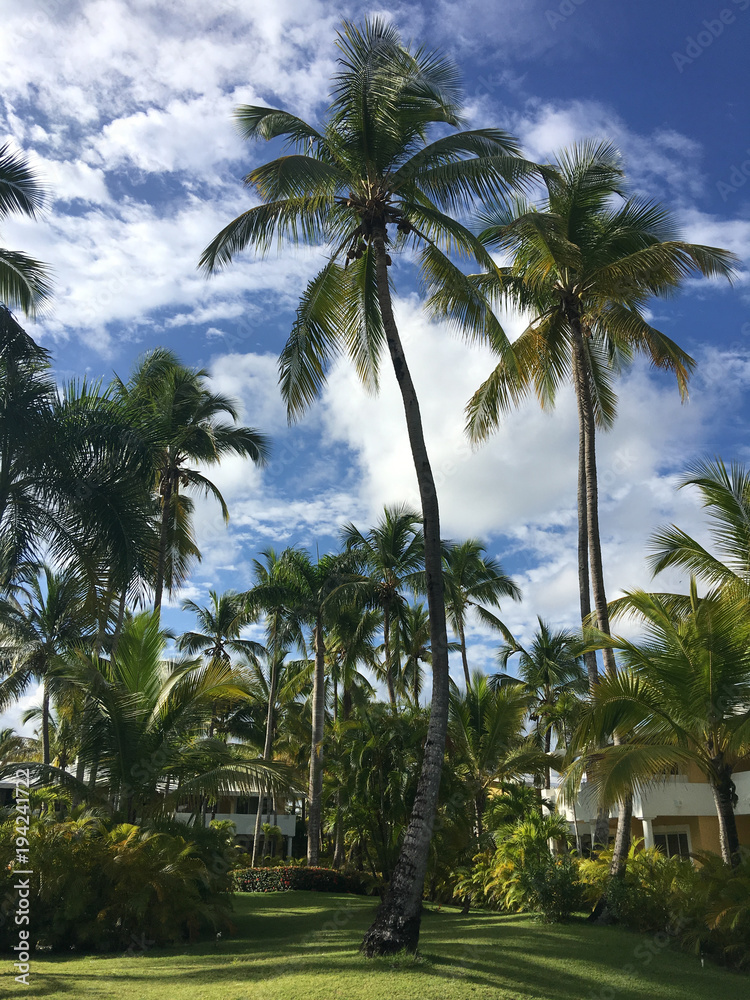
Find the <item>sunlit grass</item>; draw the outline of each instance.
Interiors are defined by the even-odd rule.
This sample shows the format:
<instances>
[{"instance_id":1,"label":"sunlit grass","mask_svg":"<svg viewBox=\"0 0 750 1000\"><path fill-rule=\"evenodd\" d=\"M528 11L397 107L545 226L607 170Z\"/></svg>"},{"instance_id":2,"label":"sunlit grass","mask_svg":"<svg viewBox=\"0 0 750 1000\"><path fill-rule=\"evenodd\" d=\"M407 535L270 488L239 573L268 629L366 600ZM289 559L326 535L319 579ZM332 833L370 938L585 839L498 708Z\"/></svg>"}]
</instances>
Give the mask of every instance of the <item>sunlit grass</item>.
<instances>
[{"instance_id":1,"label":"sunlit grass","mask_svg":"<svg viewBox=\"0 0 750 1000\"><path fill-rule=\"evenodd\" d=\"M25 996L61 1000L115 998L126 1000L420 1000L463 998L502 1000L748 1000L750 979L670 950L662 941L613 928L600 928L581 923L549 927L524 918L473 912L467 917L452 909L428 910L423 920L420 955L368 961L357 952L363 933L373 917L375 899L303 892L280 895L241 895L236 898L236 936L171 950L149 950L137 955L34 958L30 988L16 986ZM14 986L9 962L1 996Z\"/></svg>"}]
</instances>

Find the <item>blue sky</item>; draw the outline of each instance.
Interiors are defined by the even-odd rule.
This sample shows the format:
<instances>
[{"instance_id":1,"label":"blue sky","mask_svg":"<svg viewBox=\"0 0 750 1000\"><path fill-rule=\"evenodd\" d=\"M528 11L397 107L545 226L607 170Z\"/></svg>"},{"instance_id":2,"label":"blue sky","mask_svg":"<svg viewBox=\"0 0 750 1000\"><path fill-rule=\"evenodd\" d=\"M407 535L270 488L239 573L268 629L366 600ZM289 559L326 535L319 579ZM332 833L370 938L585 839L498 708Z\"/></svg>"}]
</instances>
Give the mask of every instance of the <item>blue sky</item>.
<instances>
[{"instance_id":1,"label":"blue sky","mask_svg":"<svg viewBox=\"0 0 750 1000\"><path fill-rule=\"evenodd\" d=\"M336 54L333 37L343 17L359 20L366 11L391 17L406 38L441 48L455 59L464 78L468 119L473 126L501 126L518 135L529 157L543 160L576 138L609 136L623 152L631 188L669 204L689 240L730 248L746 261L750 255L750 140L747 69L750 1L696 2L499 0L397 4L387 8L282 0L266 6L244 0L175 3L55 0L3 1L1 46L0 142L10 139L27 152L50 189L49 205L43 221L8 220L3 241L51 263L56 271L56 294L51 315L26 328L53 352L59 377L126 375L137 355L157 344L174 348L186 362L211 368L216 386L241 400L244 421L271 435L274 457L264 473L236 460L211 473L229 502L232 520L226 529L215 505L198 503L198 536L204 556L183 596L202 601L209 589L247 588L252 557L262 548L297 543L326 550L345 520L367 528L386 502L418 502L395 384L387 371L379 398L366 397L346 363L334 369L321 401L296 428L288 429L276 383L276 357L288 334L298 293L323 260L322 247L242 261L209 283L195 269L201 250L224 224L253 202L241 176L274 153L270 147L243 144L231 128L230 113L239 102L281 106L311 120L323 115ZM524 603L503 608L503 618L526 638L538 614L556 623L574 623L576 614L575 539L576 424L571 396L563 395L554 414L544 415L533 402L511 416L491 442L474 454L463 439L463 406L491 368L488 352L466 346L422 315L409 264L394 266L398 318L419 391L439 487L445 537L480 536L524 588ZM744 271L734 286L692 281L679 297L651 305L653 321L699 360L688 405L680 405L675 385L638 365L622 379L619 421L600 442L604 558L609 594L650 582L644 559L648 534L669 520L702 537L706 529L694 498L673 486L688 461L705 454L748 461L746 388L750 379L750 280ZM472 633L474 663L490 669L495 639L477 625ZM167 613L173 626L185 625L176 608ZM507 317L509 333L520 332L520 319ZM659 586L681 585L675 576Z\"/></svg>"}]
</instances>

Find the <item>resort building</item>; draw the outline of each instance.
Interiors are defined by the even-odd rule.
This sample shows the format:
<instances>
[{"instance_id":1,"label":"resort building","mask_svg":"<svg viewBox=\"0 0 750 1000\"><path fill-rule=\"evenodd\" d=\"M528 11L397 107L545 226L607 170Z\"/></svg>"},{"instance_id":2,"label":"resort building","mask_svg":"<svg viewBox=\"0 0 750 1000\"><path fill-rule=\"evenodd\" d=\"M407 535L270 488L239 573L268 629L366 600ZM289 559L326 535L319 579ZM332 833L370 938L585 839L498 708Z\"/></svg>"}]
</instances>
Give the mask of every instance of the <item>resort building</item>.
<instances>
[{"instance_id":1,"label":"resort building","mask_svg":"<svg viewBox=\"0 0 750 1000\"><path fill-rule=\"evenodd\" d=\"M669 856L707 851L720 854L719 825L712 790L702 774L696 769L688 768L649 785L647 789L633 796L632 836L643 840L643 847L657 846ZM583 784L575 803L563 802L558 787L545 789L542 795L556 803L557 810L569 820L572 835L583 852L591 849L597 811L597 802L592 790ZM750 770L736 772L733 778L736 788L737 801L735 811L739 840L742 845L750 848ZM610 808L610 837L614 837L617 821L617 806Z\"/></svg>"}]
</instances>

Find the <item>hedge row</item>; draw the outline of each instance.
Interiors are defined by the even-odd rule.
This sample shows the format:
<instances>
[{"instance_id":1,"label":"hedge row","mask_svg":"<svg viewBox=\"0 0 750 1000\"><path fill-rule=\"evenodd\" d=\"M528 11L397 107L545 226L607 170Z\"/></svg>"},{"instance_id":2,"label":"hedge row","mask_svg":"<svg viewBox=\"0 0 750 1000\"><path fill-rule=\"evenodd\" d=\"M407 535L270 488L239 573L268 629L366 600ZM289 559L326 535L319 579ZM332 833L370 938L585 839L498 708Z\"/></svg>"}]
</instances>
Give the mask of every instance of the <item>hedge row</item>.
<instances>
[{"instance_id":1,"label":"hedge row","mask_svg":"<svg viewBox=\"0 0 750 1000\"><path fill-rule=\"evenodd\" d=\"M277 867L273 868L248 868L232 872L233 887L235 891L248 892L275 892L293 890L312 890L324 892L332 892L364 894L365 890L359 878L330 869L313 867Z\"/></svg>"}]
</instances>

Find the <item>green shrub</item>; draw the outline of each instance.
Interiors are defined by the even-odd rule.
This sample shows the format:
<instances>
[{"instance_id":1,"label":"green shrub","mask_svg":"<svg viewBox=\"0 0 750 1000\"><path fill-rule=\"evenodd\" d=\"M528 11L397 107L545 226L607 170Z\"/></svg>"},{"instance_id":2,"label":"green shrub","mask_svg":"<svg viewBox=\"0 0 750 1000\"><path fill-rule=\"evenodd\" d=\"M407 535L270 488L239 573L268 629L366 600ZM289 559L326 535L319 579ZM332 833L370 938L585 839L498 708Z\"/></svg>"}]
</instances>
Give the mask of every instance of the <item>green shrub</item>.
<instances>
[{"instance_id":1,"label":"green shrub","mask_svg":"<svg viewBox=\"0 0 750 1000\"><path fill-rule=\"evenodd\" d=\"M316 891L365 894L359 877L332 869L311 867L286 867L271 868L248 868L235 870L232 874L232 881L235 891L252 892L276 892L292 890L312 890Z\"/></svg>"},{"instance_id":2,"label":"green shrub","mask_svg":"<svg viewBox=\"0 0 750 1000\"><path fill-rule=\"evenodd\" d=\"M547 923L564 922L583 905L583 888L580 882L577 862L569 855L548 856L527 862L519 872L518 882L523 901L523 908L538 914Z\"/></svg>"},{"instance_id":3,"label":"green shrub","mask_svg":"<svg viewBox=\"0 0 750 1000\"><path fill-rule=\"evenodd\" d=\"M50 816L32 822L29 832L30 899L32 947L38 944L55 949L136 950L198 937L204 930L230 930L231 897L225 890L231 885L225 865L214 865L224 846L221 834L214 834L211 848L207 830L201 848L183 837L126 824L115 825L97 813L83 811L75 818L61 823ZM9 822L0 827L0 910L8 916L16 906L15 875L10 867L15 851L13 828ZM16 930L10 918L0 928L0 944L11 944Z\"/></svg>"},{"instance_id":4,"label":"green shrub","mask_svg":"<svg viewBox=\"0 0 750 1000\"><path fill-rule=\"evenodd\" d=\"M640 841L636 841L630 850L623 873L614 879L609 873L612 850L603 851L597 858L581 860L579 867L587 898L592 905L605 895L609 912L614 919L641 932L671 931L680 914L679 898L690 894L691 888L695 881L695 869L689 860L676 857L668 858L656 848L639 850Z\"/></svg>"}]
</instances>

